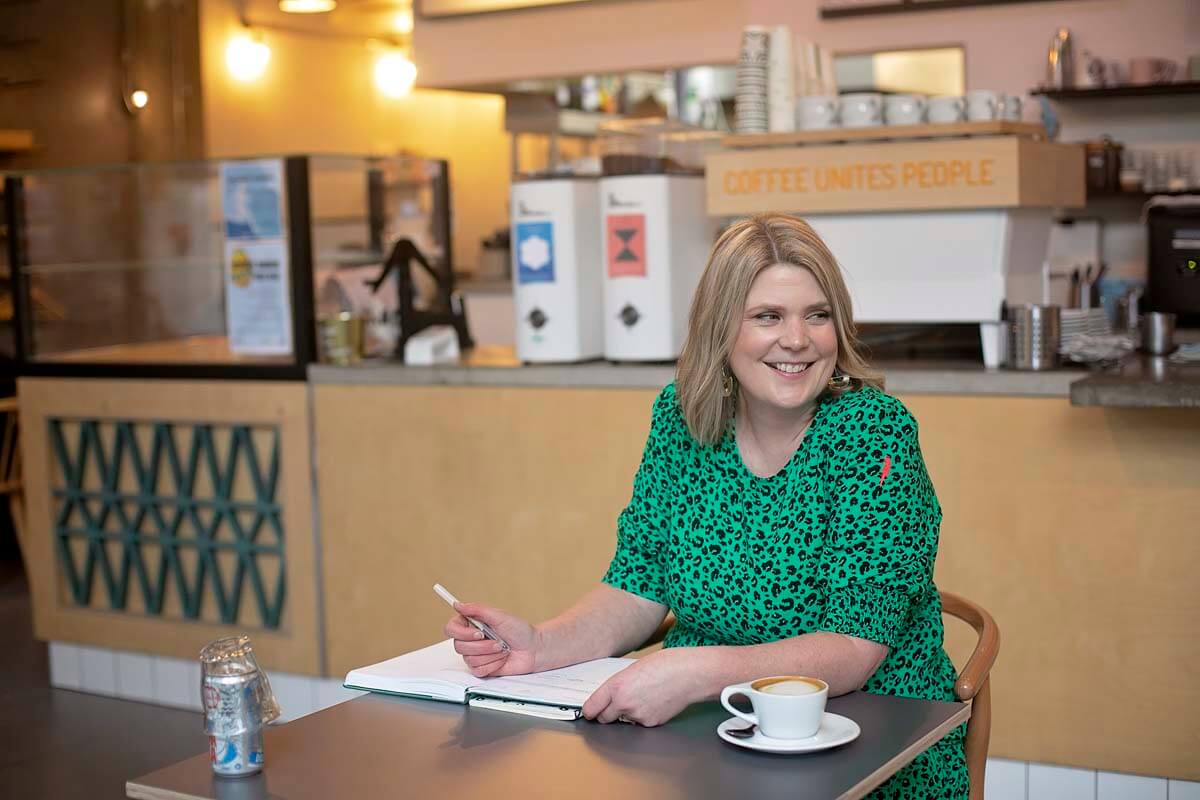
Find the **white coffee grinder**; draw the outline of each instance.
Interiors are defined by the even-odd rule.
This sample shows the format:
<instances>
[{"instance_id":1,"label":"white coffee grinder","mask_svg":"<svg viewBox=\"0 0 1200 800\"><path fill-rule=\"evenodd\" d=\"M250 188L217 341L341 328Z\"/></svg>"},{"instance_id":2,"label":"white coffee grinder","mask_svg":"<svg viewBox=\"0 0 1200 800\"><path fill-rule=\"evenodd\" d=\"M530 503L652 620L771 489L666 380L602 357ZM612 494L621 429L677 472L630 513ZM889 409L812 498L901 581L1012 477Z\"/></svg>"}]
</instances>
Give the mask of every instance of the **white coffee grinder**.
<instances>
[{"instance_id":1,"label":"white coffee grinder","mask_svg":"<svg viewBox=\"0 0 1200 800\"><path fill-rule=\"evenodd\" d=\"M667 361L677 359L683 345L691 299L717 232L717 220L707 217L704 172L704 153L719 146L720 136L716 133L658 119L619 120L601 126L599 140L603 176L599 182L604 290L604 357L616 361Z\"/></svg>"},{"instance_id":2,"label":"white coffee grinder","mask_svg":"<svg viewBox=\"0 0 1200 800\"><path fill-rule=\"evenodd\" d=\"M514 178L510 199L513 286L516 317L516 349L519 360L532 363L583 361L603 356L601 220L599 202L599 180L597 176L563 176L542 178Z\"/></svg>"}]
</instances>

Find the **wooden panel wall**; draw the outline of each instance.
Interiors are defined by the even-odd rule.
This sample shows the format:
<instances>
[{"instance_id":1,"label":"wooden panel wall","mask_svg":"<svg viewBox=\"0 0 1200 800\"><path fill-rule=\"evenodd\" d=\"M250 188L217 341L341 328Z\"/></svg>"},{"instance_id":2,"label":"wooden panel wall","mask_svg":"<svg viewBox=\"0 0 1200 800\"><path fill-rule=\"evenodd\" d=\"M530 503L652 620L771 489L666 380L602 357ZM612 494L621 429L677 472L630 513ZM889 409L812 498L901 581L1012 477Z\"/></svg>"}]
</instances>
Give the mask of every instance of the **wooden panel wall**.
<instances>
[{"instance_id":1,"label":"wooden panel wall","mask_svg":"<svg viewBox=\"0 0 1200 800\"><path fill-rule=\"evenodd\" d=\"M920 422L923 447L945 512L937 574L939 586L978 601L994 614L1002 630L1001 654L994 673L992 756L1197 780L1200 776L1200 684L1190 679L1200 658L1200 593L1195 590L1200 541L1200 417L1191 411L1075 409L1064 399L915 396L904 398ZM599 579L613 550L616 515L627 500L649 421L653 391L318 386L314 388L329 663L331 675L438 640L448 611L429 588L439 580L465 599L484 599L536 619L553 615ZM947 646L960 665L970 645L964 629L950 627Z\"/></svg>"},{"instance_id":2,"label":"wooden panel wall","mask_svg":"<svg viewBox=\"0 0 1200 800\"><path fill-rule=\"evenodd\" d=\"M18 383L28 516L27 556L32 592L35 635L40 639L72 642L193 659L205 643L224 635L248 632L265 667L299 673L321 675L315 541L313 528L307 385L299 383L80 380L24 378ZM62 483L52 456L48 420L52 418L175 422L181 427L210 421L215 429L231 423L249 423L256 427L255 437L264 437L266 428L279 428L280 473L276 495L285 536L284 562L286 591L280 626L274 630L264 627L247 595L234 625L221 624L210 596L196 620L183 619L179 597L168 590L162 617L147 612L132 585L125 610L112 610L98 578L88 607L77 606L70 596L54 542L51 488ZM212 490L211 480L201 471L194 494L201 497ZM235 496L243 496L248 489L244 470L234 485ZM279 566L277 558L264 565L264 579L270 582ZM189 572L196 567L193 552L182 557ZM229 553L221 553L224 567L231 573ZM95 485L96 475L87 476L88 486ZM179 455L187 458L186 446Z\"/></svg>"}]
</instances>

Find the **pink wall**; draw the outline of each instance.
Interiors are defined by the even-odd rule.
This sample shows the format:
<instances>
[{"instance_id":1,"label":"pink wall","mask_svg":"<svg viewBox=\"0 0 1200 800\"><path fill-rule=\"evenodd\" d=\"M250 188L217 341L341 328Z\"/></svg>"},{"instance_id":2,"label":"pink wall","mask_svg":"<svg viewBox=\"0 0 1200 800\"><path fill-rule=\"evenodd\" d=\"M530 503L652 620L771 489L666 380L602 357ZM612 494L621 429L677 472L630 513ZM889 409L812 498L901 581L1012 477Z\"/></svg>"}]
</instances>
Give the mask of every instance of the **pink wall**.
<instances>
[{"instance_id":1,"label":"pink wall","mask_svg":"<svg viewBox=\"0 0 1200 800\"><path fill-rule=\"evenodd\" d=\"M1043 77L1045 53L1052 31L1065 24L1077 35L1080 46L1120 61L1139 55L1167 56L1183 62L1189 54L1200 54L1200 3L1195 0L1074 0L822 21L818 15L819 0L616 0L443 20L418 20L414 38L421 85L449 87L527 78L735 61L739 27L748 23L789 25L799 35L840 51L957 43L966 46L968 87L1023 91L1035 86Z\"/></svg>"}]
</instances>

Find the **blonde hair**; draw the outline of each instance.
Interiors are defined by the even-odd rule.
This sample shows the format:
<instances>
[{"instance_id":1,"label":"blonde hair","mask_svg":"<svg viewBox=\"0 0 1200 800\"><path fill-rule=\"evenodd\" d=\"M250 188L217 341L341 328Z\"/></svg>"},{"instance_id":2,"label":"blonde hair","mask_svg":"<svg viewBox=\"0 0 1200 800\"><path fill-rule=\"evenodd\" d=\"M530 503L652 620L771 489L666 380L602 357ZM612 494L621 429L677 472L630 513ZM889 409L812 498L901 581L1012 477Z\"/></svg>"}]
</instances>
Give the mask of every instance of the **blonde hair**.
<instances>
[{"instance_id":1,"label":"blonde hair","mask_svg":"<svg viewBox=\"0 0 1200 800\"><path fill-rule=\"evenodd\" d=\"M729 356L736 340L751 284L760 271L773 265L785 264L809 270L829 301L838 344L835 372L850 379L847 386L827 390L835 395L867 385L883 389L882 376L870 368L861 352L852 317L850 296L835 257L809 224L797 217L781 214L764 214L741 220L726 229L714 246L691 304L687 337L677 365L676 390L683 417L692 436L703 444L714 444L721 440L737 405L738 390L725 397L723 384Z\"/></svg>"}]
</instances>

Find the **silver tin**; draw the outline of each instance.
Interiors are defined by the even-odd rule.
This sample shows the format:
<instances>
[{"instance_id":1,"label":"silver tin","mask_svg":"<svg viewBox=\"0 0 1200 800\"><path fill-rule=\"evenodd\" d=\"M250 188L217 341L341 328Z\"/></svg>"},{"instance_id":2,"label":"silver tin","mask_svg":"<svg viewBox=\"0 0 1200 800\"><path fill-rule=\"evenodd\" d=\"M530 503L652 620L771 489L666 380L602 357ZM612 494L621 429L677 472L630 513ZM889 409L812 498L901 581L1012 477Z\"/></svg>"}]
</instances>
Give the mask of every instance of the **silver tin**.
<instances>
[{"instance_id":1,"label":"silver tin","mask_svg":"<svg viewBox=\"0 0 1200 800\"><path fill-rule=\"evenodd\" d=\"M252 775L262 771L264 763L263 733L261 729L251 732L233 736L209 736L210 762L214 773L221 776L234 777Z\"/></svg>"}]
</instances>

